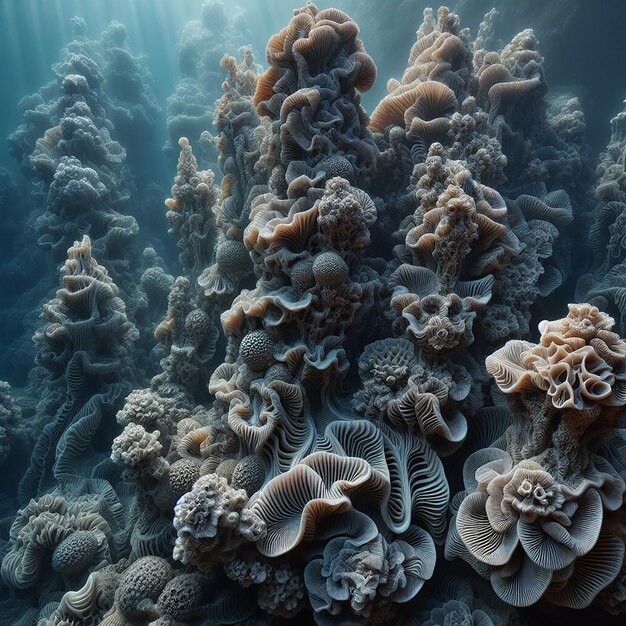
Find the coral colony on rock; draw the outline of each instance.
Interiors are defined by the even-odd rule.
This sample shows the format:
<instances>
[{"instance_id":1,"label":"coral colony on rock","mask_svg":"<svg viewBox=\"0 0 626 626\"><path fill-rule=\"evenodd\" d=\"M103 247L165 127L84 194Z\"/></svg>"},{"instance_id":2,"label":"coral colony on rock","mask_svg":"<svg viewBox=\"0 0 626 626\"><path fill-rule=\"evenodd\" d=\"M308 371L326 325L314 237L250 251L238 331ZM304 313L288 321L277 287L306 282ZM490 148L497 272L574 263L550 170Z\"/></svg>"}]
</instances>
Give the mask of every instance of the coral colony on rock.
<instances>
[{"instance_id":1,"label":"coral colony on rock","mask_svg":"<svg viewBox=\"0 0 626 626\"><path fill-rule=\"evenodd\" d=\"M34 331L35 362L22 389L0 381L0 623L24 626L161 626L300 623L496 626L534 624L620 623L626 613L625 521L626 427L626 110L611 120L611 139L593 176L582 108L574 95L549 95L540 44L531 29L497 43L496 10L488 12L474 36L448 8L426 9L401 80L389 79L386 95L368 115L360 101L377 80L377 66L360 39L357 23L342 10L305 5L269 40L263 67L239 24L243 18L212 1L184 29L178 48L180 81L167 102L165 153L178 155L177 175L162 213L145 208L162 183L142 159L156 126L164 125L147 59L134 53L125 27L117 21L92 40L83 19L73 18L74 39L63 48L50 82L19 102L22 122L9 138L10 149L28 180L31 196L21 194L9 170L0 171L0 197L25 213L22 240L27 250L40 243L38 280L32 283L41 316ZM171 235L168 253L158 252L140 231L146 219ZM587 267L572 261L585 248Z\"/></svg>"}]
</instances>

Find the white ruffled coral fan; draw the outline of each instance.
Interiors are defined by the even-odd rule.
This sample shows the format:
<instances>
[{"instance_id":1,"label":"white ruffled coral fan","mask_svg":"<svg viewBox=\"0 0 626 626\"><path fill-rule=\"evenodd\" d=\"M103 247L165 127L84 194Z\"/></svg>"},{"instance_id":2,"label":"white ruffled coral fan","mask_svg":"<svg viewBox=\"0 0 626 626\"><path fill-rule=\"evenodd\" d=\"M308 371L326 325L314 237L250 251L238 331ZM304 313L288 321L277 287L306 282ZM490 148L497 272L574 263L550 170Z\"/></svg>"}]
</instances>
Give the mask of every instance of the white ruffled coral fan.
<instances>
[{"instance_id":1,"label":"white ruffled coral fan","mask_svg":"<svg viewBox=\"0 0 626 626\"><path fill-rule=\"evenodd\" d=\"M570 304L568 317L552 322L543 321L539 327L541 334L539 346L523 341L512 341L486 359L486 367L504 393L524 392L537 390L546 391L555 409L571 409L581 411L597 411L601 407L618 407L626 404L626 344L612 331L614 320L594 307L587 304Z\"/></svg>"}]
</instances>

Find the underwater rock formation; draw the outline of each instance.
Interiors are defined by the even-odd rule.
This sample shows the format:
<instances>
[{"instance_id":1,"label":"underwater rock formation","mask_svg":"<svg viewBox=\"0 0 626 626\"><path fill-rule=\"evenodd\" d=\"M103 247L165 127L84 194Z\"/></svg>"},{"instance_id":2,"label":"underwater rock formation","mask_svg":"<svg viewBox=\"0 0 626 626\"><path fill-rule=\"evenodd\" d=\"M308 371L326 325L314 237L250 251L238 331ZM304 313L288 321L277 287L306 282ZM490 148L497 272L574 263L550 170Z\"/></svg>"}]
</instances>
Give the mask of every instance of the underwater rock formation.
<instances>
[{"instance_id":1,"label":"underwater rock formation","mask_svg":"<svg viewBox=\"0 0 626 626\"><path fill-rule=\"evenodd\" d=\"M167 126L168 138L163 148L165 153L174 157L178 154L177 144L180 137L187 137L203 168L215 167L218 156L214 134L214 116L216 112L216 100L220 98L223 75L220 69L220 61L225 54L234 52L246 43L245 22L239 8L225 5L221 0L210 0L202 4L200 19L191 21L186 24L177 47L178 63L181 78L167 102Z\"/></svg>"},{"instance_id":2,"label":"underwater rock formation","mask_svg":"<svg viewBox=\"0 0 626 626\"><path fill-rule=\"evenodd\" d=\"M369 116L360 102L379 74L349 14L305 4L268 43L265 70L256 63L250 45L228 53L243 35L222 3L207 3L201 21L187 25L178 50L183 79L169 102L167 151L181 150L165 218L180 263L169 269L153 248L132 249L138 234L136 219L118 210L130 185L124 111L109 105L109 92L135 93L123 110L150 121L149 78L127 48L121 26L113 25L98 44L85 39L82 24L57 70L65 96L51 85L43 127L17 133L16 150L34 136L31 163L46 193L39 225L57 253L75 236L62 272L62 287L45 307L36 337L39 391L33 420L21 424L19 406L0 388L0 428L8 433L2 455L16 455L21 437L33 437L33 456L18 488L20 511L1 500L2 586L15 607L0 603L0 613L45 626L195 626L201 624L272 624L297 619L318 624L517 624L553 606L624 613L626 347L610 315L621 300L601 290L620 285L619 218L624 142L622 115L613 122L613 138L599 168L598 208L592 217L593 267L578 282L583 297L563 319L541 322L536 344L532 333L545 311L554 311L571 285L569 254L585 203L589 152L584 141L585 118L576 99L550 100L539 43L530 29L495 50L494 11L486 15L475 37L448 8L426 9L401 79L387 82L388 93ZM614 246L600 258L607 231Z\"/></svg>"}]
</instances>

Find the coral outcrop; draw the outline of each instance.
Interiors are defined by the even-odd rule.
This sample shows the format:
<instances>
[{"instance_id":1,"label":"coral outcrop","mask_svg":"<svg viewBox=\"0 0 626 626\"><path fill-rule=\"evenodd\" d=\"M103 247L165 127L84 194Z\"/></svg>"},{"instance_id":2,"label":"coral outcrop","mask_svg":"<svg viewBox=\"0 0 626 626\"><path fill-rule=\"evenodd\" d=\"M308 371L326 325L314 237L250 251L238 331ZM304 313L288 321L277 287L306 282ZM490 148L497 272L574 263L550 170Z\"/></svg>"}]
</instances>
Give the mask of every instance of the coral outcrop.
<instances>
[{"instance_id":1,"label":"coral outcrop","mask_svg":"<svg viewBox=\"0 0 626 626\"><path fill-rule=\"evenodd\" d=\"M544 598L556 604L573 608L585 608L618 576L624 559L623 536L610 519L622 506L625 487L620 465L613 467L599 446L618 429L626 398L621 390L621 368L626 352L626 344L612 331L614 320L589 304L571 305L566 319L540 323L541 342L537 345L524 341L511 341L487 359L487 368L501 391L511 396L510 406L518 421L507 430L504 445L479 450L466 460L464 472L465 491L448 538L447 555L462 557L489 581L497 595L510 605L526 607Z\"/></svg>"}]
</instances>

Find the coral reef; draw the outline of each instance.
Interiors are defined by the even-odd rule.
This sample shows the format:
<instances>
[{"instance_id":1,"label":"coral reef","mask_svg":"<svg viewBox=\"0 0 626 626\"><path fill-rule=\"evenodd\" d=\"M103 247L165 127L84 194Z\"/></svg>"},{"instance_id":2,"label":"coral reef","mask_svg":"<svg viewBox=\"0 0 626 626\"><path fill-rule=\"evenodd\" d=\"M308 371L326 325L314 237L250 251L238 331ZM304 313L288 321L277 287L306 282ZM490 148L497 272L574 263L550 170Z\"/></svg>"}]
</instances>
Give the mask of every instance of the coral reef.
<instances>
[{"instance_id":1,"label":"coral reef","mask_svg":"<svg viewBox=\"0 0 626 626\"><path fill-rule=\"evenodd\" d=\"M210 0L202 4L200 19L191 21L186 24L177 46L178 64L181 78L167 102L167 126L168 138L162 149L171 156L177 155L177 145L180 137L188 137L194 152L201 157L201 166L214 168L217 161L216 139L212 134L217 101L220 96L223 77L220 71L220 59L229 52L235 51L246 43L245 21L242 20L241 9L226 5L220 0Z\"/></svg>"},{"instance_id":2,"label":"coral reef","mask_svg":"<svg viewBox=\"0 0 626 626\"><path fill-rule=\"evenodd\" d=\"M186 24L177 50L181 80L168 103L166 153L179 158L162 225L171 234L170 252L148 246L128 205L145 173L136 162L157 115L149 72L128 46L125 27L114 22L97 41L86 38L84 21L74 20L75 40L64 49L52 83L21 103L25 121L9 142L36 184L35 230L57 261L68 251L57 295L45 304L35 339L36 363L25 391L0 383L0 466L9 466L32 446L30 465L21 472L15 505L9 490L0 499L1 619L43 626L194 626L212 624L394 624L505 626L556 614L560 607L620 617L624 612L626 354L623 241L625 113L612 121L612 139L597 168L596 210L586 215L590 182L584 115L577 97L549 94L540 42L532 30L523 30L504 45L496 43L496 11L488 12L474 37L449 8L425 9L402 78L387 81L387 93L368 116L361 101L380 73L347 12L306 3L267 44L264 68L256 62L239 10L208 1L199 20ZM588 223L590 260L583 276L571 254ZM575 280L577 297L564 318L555 319ZM146 205L160 192L152 186Z\"/></svg>"},{"instance_id":3,"label":"coral reef","mask_svg":"<svg viewBox=\"0 0 626 626\"><path fill-rule=\"evenodd\" d=\"M93 258L90 240L86 235L81 242L76 242L68 251L68 258L61 271L61 286L54 299L45 305L42 314L43 324L33 339L38 349L37 363L47 371L37 409L37 419L43 426L33 447L30 464L20 484L19 497L22 502L45 491L51 481L57 481L73 475L89 476L98 471L98 463L103 460L103 445L115 424L114 417L116 411L132 387L134 376L132 368L132 348L139 333L126 316L125 306L118 294L118 290L105 268Z\"/></svg>"}]
</instances>

